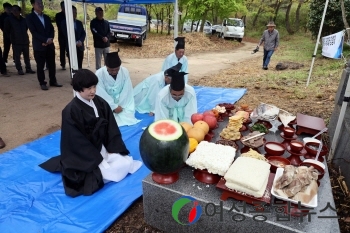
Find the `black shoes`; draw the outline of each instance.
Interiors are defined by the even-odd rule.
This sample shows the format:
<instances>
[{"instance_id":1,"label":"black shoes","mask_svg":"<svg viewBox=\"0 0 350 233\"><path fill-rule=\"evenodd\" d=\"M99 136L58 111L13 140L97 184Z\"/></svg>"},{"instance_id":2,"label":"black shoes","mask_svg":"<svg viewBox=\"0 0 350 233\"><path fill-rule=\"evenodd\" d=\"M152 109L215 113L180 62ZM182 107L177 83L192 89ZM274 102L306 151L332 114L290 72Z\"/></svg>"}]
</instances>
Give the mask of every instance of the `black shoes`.
<instances>
[{"instance_id":1,"label":"black shoes","mask_svg":"<svg viewBox=\"0 0 350 233\"><path fill-rule=\"evenodd\" d=\"M57 82L50 84L50 86L55 87L62 87L62 85L57 83Z\"/></svg>"},{"instance_id":2,"label":"black shoes","mask_svg":"<svg viewBox=\"0 0 350 233\"><path fill-rule=\"evenodd\" d=\"M66 67L65 66L61 66L62 68L60 69L65 70L66 70Z\"/></svg>"},{"instance_id":3,"label":"black shoes","mask_svg":"<svg viewBox=\"0 0 350 233\"><path fill-rule=\"evenodd\" d=\"M26 69L26 73L33 74L37 73L31 69Z\"/></svg>"},{"instance_id":4,"label":"black shoes","mask_svg":"<svg viewBox=\"0 0 350 233\"><path fill-rule=\"evenodd\" d=\"M44 85L40 85L42 90L46 90L44 91L48 90L48 86L47 88L46 84L42 84Z\"/></svg>"},{"instance_id":5,"label":"black shoes","mask_svg":"<svg viewBox=\"0 0 350 233\"><path fill-rule=\"evenodd\" d=\"M268 67L263 67L264 70L268 70Z\"/></svg>"},{"instance_id":6,"label":"black shoes","mask_svg":"<svg viewBox=\"0 0 350 233\"><path fill-rule=\"evenodd\" d=\"M18 75L24 75L24 74L23 70L19 70L18 73Z\"/></svg>"}]
</instances>

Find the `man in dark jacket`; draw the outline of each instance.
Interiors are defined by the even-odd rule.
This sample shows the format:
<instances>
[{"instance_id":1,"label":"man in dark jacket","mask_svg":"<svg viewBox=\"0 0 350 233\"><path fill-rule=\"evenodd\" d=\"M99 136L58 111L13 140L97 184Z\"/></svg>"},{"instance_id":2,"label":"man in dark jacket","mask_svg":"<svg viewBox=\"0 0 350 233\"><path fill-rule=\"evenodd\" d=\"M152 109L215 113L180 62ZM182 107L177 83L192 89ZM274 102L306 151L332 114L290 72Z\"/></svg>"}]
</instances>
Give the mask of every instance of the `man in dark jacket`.
<instances>
[{"instance_id":1,"label":"man in dark jacket","mask_svg":"<svg viewBox=\"0 0 350 233\"><path fill-rule=\"evenodd\" d=\"M15 63L19 75L24 75L20 59L21 54L23 53L24 61L25 63L26 73L31 73L31 74L35 73L31 68L30 60L29 55L29 38L27 32L28 28L25 19L21 15L21 8L17 5L12 5L12 15L5 19L4 31L11 36L10 37L13 49Z\"/></svg>"},{"instance_id":2,"label":"man in dark jacket","mask_svg":"<svg viewBox=\"0 0 350 233\"><path fill-rule=\"evenodd\" d=\"M57 87L62 87L62 85L58 84L56 78L55 50L53 42L54 34L54 28L51 22L49 17L43 13L44 6L43 5L42 0L31 0L31 3L34 9L34 11L26 17L27 25L32 35L32 42L34 53L34 57L37 64L37 74L38 80L42 90L48 90L48 87L46 85L44 69L45 63L47 64L49 71L50 86Z\"/></svg>"},{"instance_id":3,"label":"man in dark jacket","mask_svg":"<svg viewBox=\"0 0 350 233\"><path fill-rule=\"evenodd\" d=\"M11 15L12 6L11 4L6 2L6 3L3 4L4 12L1 14L0 19L0 29L2 30L3 34L3 41L4 45L3 56L5 63L7 63L8 55L10 50L11 44L10 35L5 32L4 29L5 19Z\"/></svg>"},{"instance_id":4,"label":"man in dark jacket","mask_svg":"<svg viewBox=\"0 0 350 233\"><path fill-rule=\"evenodd\" d=\"M100 6L95 9L96 18L93 19L90 23L90 28L93 35L94 44L95 52L96 70L98 70L101 66L101 59L103 54L104 60L105 62L106 58L106 54L109 53L110 42L109 41L109 37L111 33L110 30L109 22L103 19L103 10Z\"/></svg>"},{"instance_id":5,"label":"man in dark jacket","mask_svg":"<svg viewBox=\"0 0 350 233\"><path fill-rule=\"evenodd\" d=\"M65 38L64 34L62 30L62 23L65 22L66 17L65 16L65 12L64 1L61 1L60 5L61 9L61 12L60 12L55 15L55 19L58 31L58 39L60 51L60 64L62 68L62 70L65 70L66 60L65 56L67 44Z\"/></svg>"},{"instance_id":6,"label":"man in dark jacket","mask_svg":"<svg viewBox=\"0 0 350 233\"><path fill-rule=\"evenodd\" d=\"M84 54L84 42L86 37L86 33L83 26L82 22L76 19L77 15L77 10L75 6L72 6L73 15L74 23L74 27L76 44L76 48L78 65L78 69L82 69L82 65ZM68 41L67 30L66 22L65 21L61 23L61 30L64 36L67 45L68 45ZM69 59L69 46L66 46L67 53Z\"/></svg>"}]
</instances>

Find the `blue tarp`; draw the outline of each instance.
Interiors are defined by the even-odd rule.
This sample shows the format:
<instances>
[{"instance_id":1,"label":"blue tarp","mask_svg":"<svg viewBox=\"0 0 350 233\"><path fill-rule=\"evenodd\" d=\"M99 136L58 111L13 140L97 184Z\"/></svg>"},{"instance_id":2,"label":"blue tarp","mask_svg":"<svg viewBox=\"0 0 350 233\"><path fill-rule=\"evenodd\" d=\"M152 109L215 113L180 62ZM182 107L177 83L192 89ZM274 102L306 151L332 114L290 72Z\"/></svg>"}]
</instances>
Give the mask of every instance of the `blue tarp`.
<instances>
[{"instance_id":1,"label":"blue tarp","mask_svg":"<svg viewBox=\"0 0 350 233\"><path fill-rule=\"evenodd\" d=\"M176 1L174 0L71 0L76 2L93 3L101 3L118 4L126 3L133 4L156 4L169 3L173 3Z\"/></svg>"},{"instance_id":2,"label":"blue tarp","mask_svg":"<svg viewBox=\"0 0 350 233\"><path fill-rule=\"evenodd\" d=\"M144 166L134 174L128 176L119 183L110 182L105 187L91 196L81 196L74 198L65 196L60 174L52 174L42 169L37 165L59 154L60 130L49 135L18 147L0 155L0 232L10 233L27 232L39 233L44 232L101 232L108 228L134 201L142 195L142 180L151 172ZM247 89L234 89L199 87L195 87L198 101L198 113L211 109L218 103L236 103L244 94ZM137 118L142 119L138 125L119 127L127 147L134 158L141 160L139 152L139 140L143 131L142 127L148 126L154 119L147 114L136 114Z\"/></svg>"}]
</instances>

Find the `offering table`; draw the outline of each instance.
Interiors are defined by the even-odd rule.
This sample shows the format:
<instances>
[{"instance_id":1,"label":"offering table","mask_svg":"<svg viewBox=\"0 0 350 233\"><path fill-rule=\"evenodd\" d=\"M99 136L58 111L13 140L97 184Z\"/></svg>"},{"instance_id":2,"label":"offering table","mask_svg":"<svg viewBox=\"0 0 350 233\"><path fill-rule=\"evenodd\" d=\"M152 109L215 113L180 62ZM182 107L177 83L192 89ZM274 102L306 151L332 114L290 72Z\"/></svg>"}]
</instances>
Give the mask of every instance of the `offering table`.
<instances>
[{"instance_id":1,"label":"offering table","mask_svg":"<svg viewBox=\"0 0 350 233\"><path fill-rule=\"evenodd\" d=\"M252 205L230 198L225 201L220 200L223 191L215 187L217 185L211 185L200 182L193 177L194 168L186 166L180 170L180 177L178 181L169 185L161 185L154 182L150 173L143 181L143 201L145 221L150 225L166 232L243 232L255 233L274 232L282 233L287 232L328 233L340 232L338 221L336 217L337 212L331 209L336 207L334 203L327 165L324 177L320 180L320 184L318 192L318 205L316 208L309 210L308 216L298 217L287 215L282 215L280 207L268 205L264 206L264 212L256 210ZM279 130L276 133L270 132L265 137L267 141L283 142ZM222 129L228 123L225 120L215 131L216 138L213 138L212 142L218 141L218 136ZM181 206L179 199L184 200L190 200L191 203ZM271 203L280 203L271 196ZM265 153L263 147L259 148L260 153ZM298 135L298 140L302 141L303 135ZM288 157L290 153L286 152L282 157ZM243 147L240 141L238 144L240 149ZM239 150L237 150L236 157L240 156ZM283 208L286 208L286 203Z\"/></svg>"}]
</instances>

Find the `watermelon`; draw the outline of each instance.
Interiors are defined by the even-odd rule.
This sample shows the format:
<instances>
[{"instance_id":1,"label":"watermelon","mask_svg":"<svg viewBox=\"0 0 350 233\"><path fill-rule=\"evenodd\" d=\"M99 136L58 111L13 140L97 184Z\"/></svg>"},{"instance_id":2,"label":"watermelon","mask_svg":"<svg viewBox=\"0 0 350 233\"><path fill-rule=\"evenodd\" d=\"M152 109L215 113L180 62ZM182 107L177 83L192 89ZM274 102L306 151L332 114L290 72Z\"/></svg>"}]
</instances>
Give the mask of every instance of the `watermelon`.
<instances>
[{"instance_id":1,"label":"watermelon","mask_svg":"<svg viewBox=\"0 0 350 233\"><path fill-rule=\"evenodd\" d=\"M165 119L167 120L160 120L153 123L146 128L141 137L139 147L141 156L144 163L147 168L154 172L161 174L168 174L176 172L182 167L188 156L189 140L186 132L180 124L172 120Z\"/></svg>"}]
</instances>

